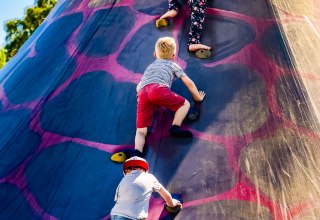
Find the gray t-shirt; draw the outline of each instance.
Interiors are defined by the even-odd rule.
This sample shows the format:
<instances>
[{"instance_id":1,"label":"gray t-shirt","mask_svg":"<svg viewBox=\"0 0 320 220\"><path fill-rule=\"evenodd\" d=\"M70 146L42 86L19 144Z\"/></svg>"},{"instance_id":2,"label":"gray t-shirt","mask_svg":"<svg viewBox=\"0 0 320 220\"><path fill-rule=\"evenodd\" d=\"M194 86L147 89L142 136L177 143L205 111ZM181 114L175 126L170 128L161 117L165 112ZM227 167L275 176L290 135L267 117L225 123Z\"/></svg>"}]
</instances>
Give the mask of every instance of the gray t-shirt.
<instances>
[{"instance_id":1,"label":"gray t-shirt","mask_svg":"<svg viewBox=\"0 0 320 220\"><path fill-rule=\"evenodd\" d=\"M172 60L168 59L157 59L147 67L140 81L141 89L146 85L156 83L164 85L170 88L171 88L172 83L175 78L181 78L181 77L186 75L184 71L175 63Z\"/></svg>"},{"instance_id":2,"label":"gray t-shirt","mask_svg":"<svg viewBox=\"0 0 320 220\"><path fill-rule=\"evenodd\" d=\"M115 196L115 200L116 204L111 211L111 215L115 215L122 216L133 219L143 219L148 217L149 202L152 192L157 192L163 187L158 181L152 174L148 173L138 170L133 170L122 179L117 188Z\"/></svg>"}]
</instances>

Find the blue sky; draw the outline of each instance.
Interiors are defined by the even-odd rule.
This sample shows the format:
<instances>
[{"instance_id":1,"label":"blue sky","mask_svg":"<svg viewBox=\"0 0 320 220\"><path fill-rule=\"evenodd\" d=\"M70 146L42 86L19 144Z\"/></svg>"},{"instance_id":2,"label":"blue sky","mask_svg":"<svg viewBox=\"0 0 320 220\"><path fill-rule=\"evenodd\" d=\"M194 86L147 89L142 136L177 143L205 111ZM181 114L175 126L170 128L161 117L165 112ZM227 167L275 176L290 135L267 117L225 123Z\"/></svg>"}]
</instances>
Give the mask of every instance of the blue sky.
<instances>
[{"instance_id":1,"label":"blue sky","mask_svg":"<svg viewBox=\"0 0 320 220\"><path fill-rule=\"evenodd\" d=\"M7 21L13 19L23 19L25 13L25 9L33 6L35 2L35 0L1 0L0 7L0 47L3 47L4 45L6 33L5 34L4 27L5 21Z\"/></svg>"}]
</instances>

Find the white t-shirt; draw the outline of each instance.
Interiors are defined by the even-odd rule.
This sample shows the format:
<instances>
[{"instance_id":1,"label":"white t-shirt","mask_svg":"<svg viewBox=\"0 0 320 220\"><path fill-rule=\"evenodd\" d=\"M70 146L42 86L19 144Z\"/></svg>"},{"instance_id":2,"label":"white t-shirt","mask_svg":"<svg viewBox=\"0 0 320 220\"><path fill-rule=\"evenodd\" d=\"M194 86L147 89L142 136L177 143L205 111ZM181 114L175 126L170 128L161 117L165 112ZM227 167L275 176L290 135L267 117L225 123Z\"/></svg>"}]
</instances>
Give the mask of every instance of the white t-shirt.
<instances>
[{"instance_id":1,"label":"white t-shirt","mask_svg":"<svg viewBox=\"0 0 320 220\"><path fill-rule=\"evenodd\" d=\"M116 204L111 211L111 215L115 215L122 216L133 219L143 219L148 217L149 202L152 192L157 192L163 187L158 181L152 174L148 173L138 170L133 170L129 173L123 177L117 188L114 201L115 200Z\"/></svg>"}]
</instances>

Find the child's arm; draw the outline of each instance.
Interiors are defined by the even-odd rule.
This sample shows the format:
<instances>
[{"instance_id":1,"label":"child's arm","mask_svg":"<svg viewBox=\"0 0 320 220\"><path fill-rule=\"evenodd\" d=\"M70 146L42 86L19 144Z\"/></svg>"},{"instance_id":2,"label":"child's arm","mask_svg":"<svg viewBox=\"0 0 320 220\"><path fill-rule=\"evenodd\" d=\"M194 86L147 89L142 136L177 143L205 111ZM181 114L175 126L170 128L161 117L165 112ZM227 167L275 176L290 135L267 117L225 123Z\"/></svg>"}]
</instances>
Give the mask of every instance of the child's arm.
<instances>
[{"instance_id":1,"label":"child's arm","mask_svg":"<svg viewBox=\"0 0 320 220\"><path fill-rule=\"evenodd\" d=\"M204 91L198 91L197 87L196 86L192 80L187 76L183 76L180 78L185 85L188 89L192 95L192 96L195 101L200 102L204 99L205 95L206 95Z\"/></svg>"},{"instance_id":2,"label":"child's arm","mask_svg":"<svg viewBox=\"0 0 320 220\"><path fill-rule=\"evenodd\" d=\"M136 88L136 92L140 92L139 91L141 88L141 82L139 82Z\"/></svg>"},{"instance_id":3,"label":"child's arm","mask_svg":"<svg viewBox=\"0 0 320 220\"><path fill-rule=\"evenodd\" d=\"M166 201L166 204L170 207L174 207L180 205L181 205L180 201L177 200L172 198L172 197L168 191L163 187L162 186L158 192L162 198Z\"/></svg>"}]
</instances>

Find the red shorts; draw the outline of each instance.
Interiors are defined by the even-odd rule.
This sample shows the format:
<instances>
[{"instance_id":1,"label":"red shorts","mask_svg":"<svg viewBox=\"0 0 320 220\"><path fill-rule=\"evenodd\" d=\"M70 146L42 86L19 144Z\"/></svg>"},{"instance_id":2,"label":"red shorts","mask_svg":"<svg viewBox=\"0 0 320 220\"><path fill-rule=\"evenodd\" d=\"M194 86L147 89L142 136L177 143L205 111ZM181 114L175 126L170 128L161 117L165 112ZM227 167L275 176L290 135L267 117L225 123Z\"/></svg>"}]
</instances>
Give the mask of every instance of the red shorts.
<instances>
[{"instance_id":1,"label":"red shorts","mask_svg":"<svg viewBox=\"0 0 320 220\"><path fill-rule=\"evenodd\" d=\"M137 107L137 115L136 122L137 128L142 128L146 127L151 126L153 114L157 106L162 106L167 108L173 111L176 111L184 104L185 100L184 98L171 91L168 87L160 84L149 84L141 89L138 94Z\"/></svg>"}]
</instances>

